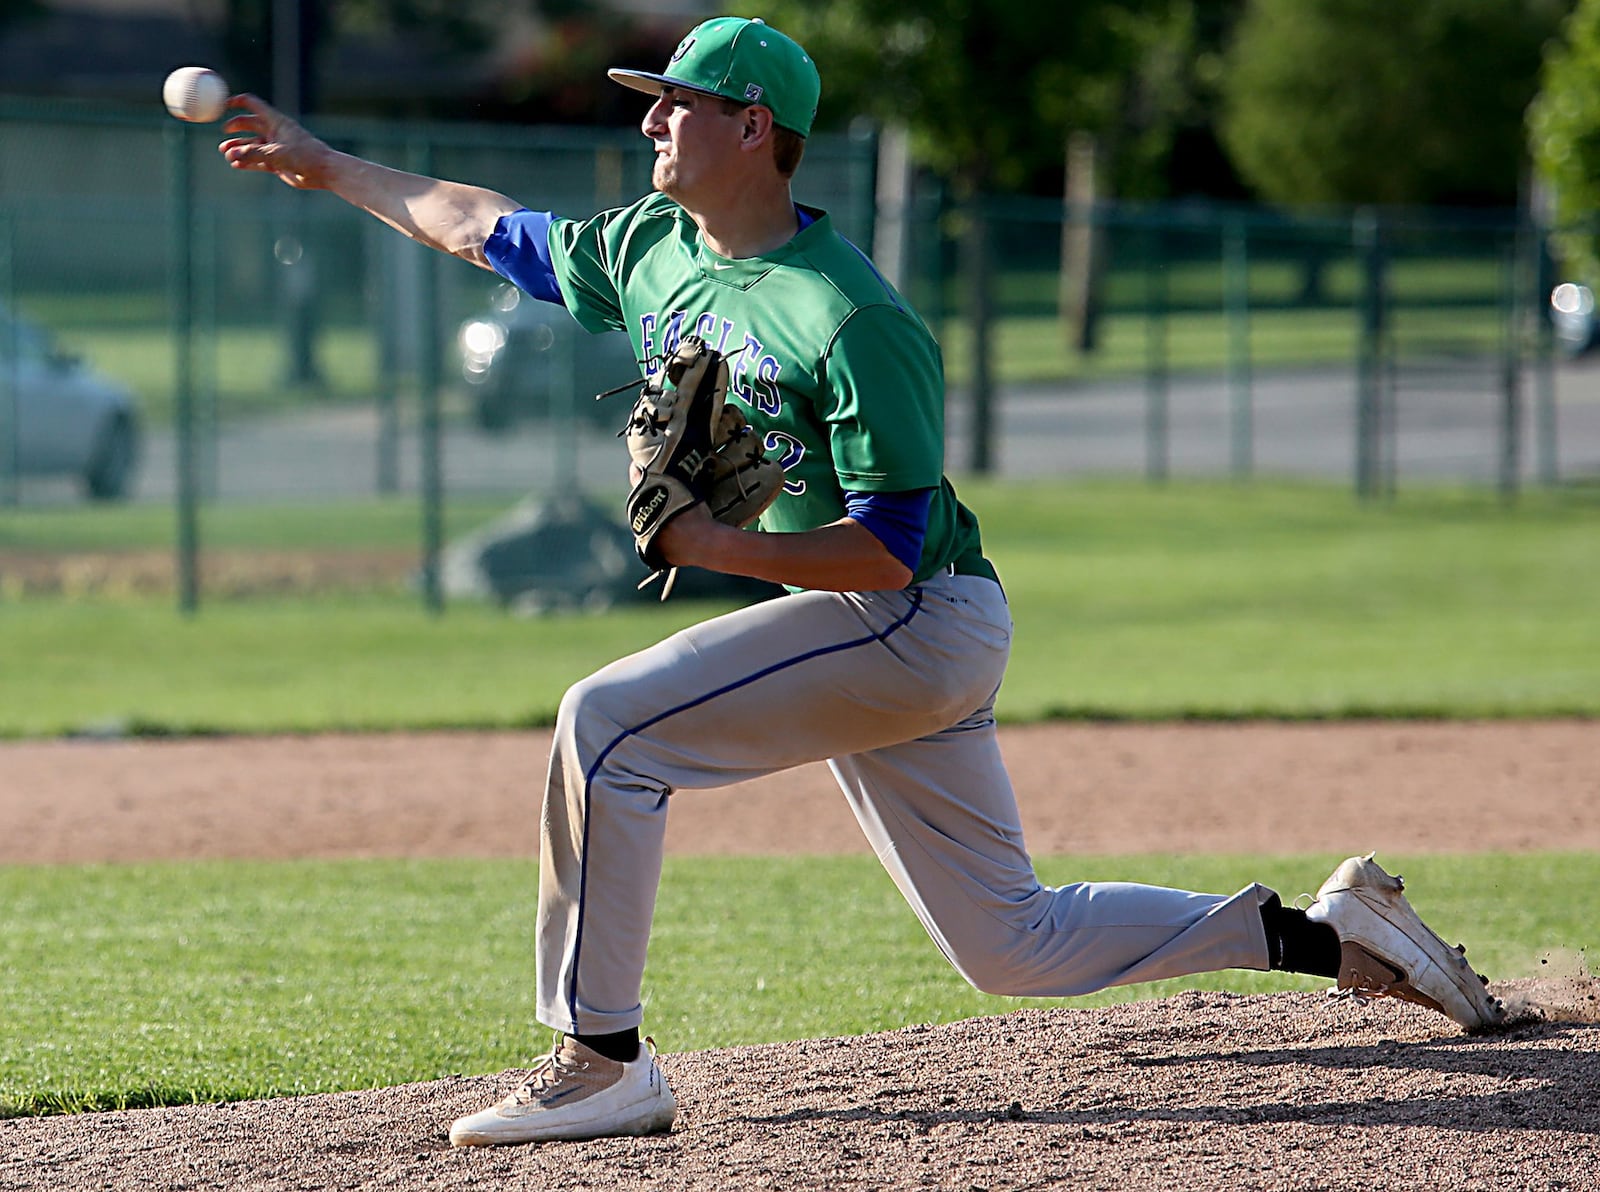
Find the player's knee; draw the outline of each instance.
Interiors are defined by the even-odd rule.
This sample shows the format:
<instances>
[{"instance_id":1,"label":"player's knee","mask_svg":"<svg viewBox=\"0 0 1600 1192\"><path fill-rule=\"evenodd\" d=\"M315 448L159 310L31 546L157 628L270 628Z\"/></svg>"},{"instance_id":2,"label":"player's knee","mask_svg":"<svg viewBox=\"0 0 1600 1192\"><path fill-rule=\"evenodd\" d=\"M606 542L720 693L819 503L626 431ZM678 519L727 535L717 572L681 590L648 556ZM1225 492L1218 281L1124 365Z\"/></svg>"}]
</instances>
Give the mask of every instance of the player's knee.
<instances>
[{"instance_id":1,"label":"player's knee","mask_svg":"<svg viewBox=\"0 0 1600 1192\"><path fill-rule=\"evenodd\" d=\"M580 722L585 704L589 698L584 686L589 680L582 680L566 689L558 706L557 719L557 728L569 727Z\"/></svg>"},{"instance_id":2,"label":"player's knee","mask_svg":"<svg viewBox=\"0 0 1600 1192\"><path fill-rule=\"evenodd\" d=\"M603 673L582 679L567 690L559 706L555 731L556 744L568 765L594 779L602 770L630 781L648 777L651 766L642 754L648 750L649 738L639 727L646 717L641 712L637 694L626 681L611 678ZM646 785L657 785L647 779Z\"/></svg>"},{"instance_id":3,"label":"player's knee","mask_svg":"<svg viewBox=\"0 0 1600 1192\"><path fill-rule=\"evenodd\" d=\"M960 976L977 991L984 993L999 992L994 986L1004 983L1004 966L982 941L956 938L946 935L935 937L947 960Z\"/></svg>"},{"instance_id":4,"label":"player's knee","mask_svg":"<svg viewBox=\"0 0 1600 1192\"><path fill-rule=\"evenodd\" d=\"M992 938L967 941L951 959L959 974L977 991L993 996L1034 996L1038 982L1037 962L1030 949L998 948Z\"/></svg>"},{"instance_id":5,"label":"player's knee","mask_svg":"<svg viewBox=\"0 0 1600 1192\"><path fill-rule=\"evenodd\" d=\"M971 986L979 992L994 996L1017 996L1020 992L1016 975L1007 969L992 965L977 967L964 964L958 966L958 970Z\"/></svg>"},{"instance_id":6,"label":"player's knee","mask_svg":"<svg viewBox=\"0 0 1600 1192\"><path fill-rule=\"evenodd\" d=\"M603 725L616 723L618 719L615 686L601 675L592 675L573 684L564 694L558 709L557 729L577 730L592 725Z\"/></svg>"}]
</instances>

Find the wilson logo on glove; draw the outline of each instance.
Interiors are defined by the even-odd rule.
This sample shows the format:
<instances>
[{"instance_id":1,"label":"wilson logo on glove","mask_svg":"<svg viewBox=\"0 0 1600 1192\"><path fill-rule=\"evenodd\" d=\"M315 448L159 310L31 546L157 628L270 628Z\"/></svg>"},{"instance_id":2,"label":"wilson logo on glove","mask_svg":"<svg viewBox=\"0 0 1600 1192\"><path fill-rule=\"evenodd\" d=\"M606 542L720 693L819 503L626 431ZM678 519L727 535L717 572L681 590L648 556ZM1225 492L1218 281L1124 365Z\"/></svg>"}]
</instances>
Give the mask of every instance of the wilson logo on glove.
<instances>
[{"instance_id":1,"label":"wilson logo on glove","mask_svg":"<svg viewBox=\"0 0 1600 1192\"><path fill-rule=\"evenodd\" d=\"M652 522L670 497L665 488L657 488L644 498L633 512L631 528L636 535L640 534L650 527Z\"/></svg>"}]
</instances>

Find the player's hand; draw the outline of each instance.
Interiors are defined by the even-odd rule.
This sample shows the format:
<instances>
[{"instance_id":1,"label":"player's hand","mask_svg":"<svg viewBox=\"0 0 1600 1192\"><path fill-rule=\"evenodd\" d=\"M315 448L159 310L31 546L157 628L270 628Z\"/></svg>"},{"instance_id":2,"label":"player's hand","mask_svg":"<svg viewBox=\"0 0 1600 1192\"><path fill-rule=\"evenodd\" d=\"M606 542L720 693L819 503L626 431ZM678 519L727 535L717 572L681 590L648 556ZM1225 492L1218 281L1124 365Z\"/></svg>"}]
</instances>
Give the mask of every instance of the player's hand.
<instances>
[{"instance_id":1,"label":"player's hand","mask_svg":"<svg viewBox=\"0 0 1600 1192\"><path fill-rule=\"evenodd\" d=\"M272 173L287 185L299 189L325 189L329 186L328 167L335 153L326 144L306 131L301 125L252 94L230 96L228 108L244 108L245 112L229 117L223 130L232 135L217 147L231 168Z\"/></svg>"}]
</instances>

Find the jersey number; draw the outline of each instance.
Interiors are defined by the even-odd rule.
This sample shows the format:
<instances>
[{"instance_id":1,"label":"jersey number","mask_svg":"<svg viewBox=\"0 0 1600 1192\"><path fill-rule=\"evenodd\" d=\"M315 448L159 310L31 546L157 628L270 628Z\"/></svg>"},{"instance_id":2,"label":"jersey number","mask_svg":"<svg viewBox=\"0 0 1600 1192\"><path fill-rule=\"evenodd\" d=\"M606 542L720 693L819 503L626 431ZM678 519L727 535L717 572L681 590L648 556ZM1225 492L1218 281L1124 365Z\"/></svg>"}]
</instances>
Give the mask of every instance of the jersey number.
<instances>
[{"instance_id":1,"label":"jersey number","mask_svg":"<svg viewBox=\"0 0 1600 1192\"><path fill-rule=\"evenodd\" d=\"M778 431L767 431L763 440L765 451L778 454L777 461L786 473L800 462L806 452L803 444L788 434ZM784 484L784 491L791 495L802 495L806 490L806 482L802 480L790 480L786 478Z\"/></svg>"}]
</instances>

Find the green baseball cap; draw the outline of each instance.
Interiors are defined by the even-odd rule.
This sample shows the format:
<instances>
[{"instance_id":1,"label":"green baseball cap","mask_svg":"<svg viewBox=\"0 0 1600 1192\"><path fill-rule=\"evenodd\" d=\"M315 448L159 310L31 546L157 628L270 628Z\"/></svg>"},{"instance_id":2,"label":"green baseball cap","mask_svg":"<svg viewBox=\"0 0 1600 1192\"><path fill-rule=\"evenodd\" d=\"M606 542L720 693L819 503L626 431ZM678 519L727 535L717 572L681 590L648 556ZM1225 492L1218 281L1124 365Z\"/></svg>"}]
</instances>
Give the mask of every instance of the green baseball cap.
<instances>
[{"instance_id":1,"label":"green baseball cap","mask_svg":"<svg viewBox=\"0 0 1600 1192\"><path fill-rule=\"evenodd\" d=\"M690 31L678 45L663 74L613 67L607 77L625 86L656 96L664 85L717 96L741 103L764 105L771 109L775 123L805 137L809 134L820 97L820 78L812 60L796 42L758 19L723 17L707 20Z\"/></svg>"}]
</instances>

